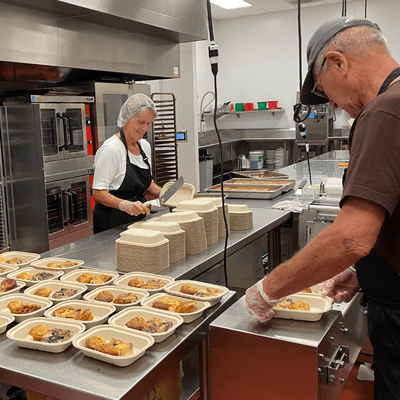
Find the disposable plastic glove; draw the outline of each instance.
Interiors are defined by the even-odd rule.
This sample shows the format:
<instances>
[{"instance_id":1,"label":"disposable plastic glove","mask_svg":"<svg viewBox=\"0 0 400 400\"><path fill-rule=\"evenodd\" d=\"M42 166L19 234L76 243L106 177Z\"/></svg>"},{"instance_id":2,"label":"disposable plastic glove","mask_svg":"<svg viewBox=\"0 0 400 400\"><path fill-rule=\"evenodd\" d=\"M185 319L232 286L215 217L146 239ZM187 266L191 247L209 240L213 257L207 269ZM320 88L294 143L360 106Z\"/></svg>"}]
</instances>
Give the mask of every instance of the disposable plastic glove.
<instances>
[{"instance_id":1,"label":"disposable plastic glove","mask_svg":"<svg viewBox=\"0 0 400 400\"><path fill-rule=\"evenodd\" d=\"M270 300L263 290L263 280L261 280L246 290L245 298L246 308L249 314L254 316L261 322L265 322L270 320L276 315L276 311L272 308L279 303L285 299Z\"/></svg>"},{"instance_id":2,"label":"disposable plastic glove","mask_svg":"<svg viewBox=\"0 0 400 400\"><path fill-rule=\"evenodd\" d=\"M349 302L353 298L360 288L360 287L354 267L349 267L348 269L328 280L322 283L320 287L317 289L317 293L321 294L321 295L330 297L334 302L338 303L345 302Z\"/></svg>"},{"instance_id":3,"label":"disposable plastic glove","mask_svg":"<svg viewBox=\"0 0 400 400\"><path fill-rule=\"evenodd\" d=\"M138 202L132 202L127 200L123 200L119 205L119 209L129 214L130 215L136 216L142 213L143 214L149 214L150 212L148 208L144 206L141 202L137 201Z\"/></svg>"}]
</instances>

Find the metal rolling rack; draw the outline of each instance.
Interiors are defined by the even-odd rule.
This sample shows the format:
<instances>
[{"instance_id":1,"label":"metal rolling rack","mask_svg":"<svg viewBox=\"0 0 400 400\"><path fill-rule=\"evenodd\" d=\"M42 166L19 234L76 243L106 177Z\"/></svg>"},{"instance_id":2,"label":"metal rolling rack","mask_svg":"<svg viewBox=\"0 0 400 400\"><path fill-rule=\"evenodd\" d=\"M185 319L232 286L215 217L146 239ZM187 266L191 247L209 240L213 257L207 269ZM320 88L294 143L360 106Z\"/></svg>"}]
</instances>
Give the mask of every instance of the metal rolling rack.
<instances>
[{"instance_id":1,"label":"metal rolling rack","mask_svg":"<svg viewBox=\"0 0 400 400\"><path fill-rule=\"evenodd\" d=\"M173 93L153 93L151 97L155 104L158 113L158 117L153 124L153 133L154 137L153 148L154 171L153 174L154 180L159 186L163 186L166 182L178 179L177 141L176 143L176 107L175 109L176 99Z\"/></svg>"}]
</instances>

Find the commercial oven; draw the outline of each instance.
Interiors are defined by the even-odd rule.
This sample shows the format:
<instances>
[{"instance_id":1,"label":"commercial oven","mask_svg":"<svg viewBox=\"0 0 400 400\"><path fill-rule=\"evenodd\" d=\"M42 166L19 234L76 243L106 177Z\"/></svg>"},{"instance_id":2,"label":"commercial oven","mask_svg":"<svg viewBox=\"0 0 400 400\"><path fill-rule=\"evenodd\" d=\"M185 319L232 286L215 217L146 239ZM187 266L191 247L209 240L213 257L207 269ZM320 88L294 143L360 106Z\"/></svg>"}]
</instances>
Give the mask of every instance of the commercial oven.
<instances>
[{"instance_id":1,"label":"commercial oven","mask_svg":"<svg viewBox=\"0 0 400 400\"><path fill-rule=\"evenodd\" d=\"M91 227L90 196L89 176L82 176L49 183L46 183L46 197L47 213L49 236L50 242L58 238L75 233L83 229Z\"/></svg>"},{"instance_id":2,"label":"commercial oven","mask_svg":"<svg viewBox=\"0 0 400 400\"><path fill-rule=\"evenodd\" d=\"M44 162L65 160L72 158L84 157L88 155L88 145L86 129L87 121L85 110L85 104L94 102L94 97L90 96L44 96L30 95L30 103L39 105L41 137L42 138Z\"/></svg>"}]
</instances>

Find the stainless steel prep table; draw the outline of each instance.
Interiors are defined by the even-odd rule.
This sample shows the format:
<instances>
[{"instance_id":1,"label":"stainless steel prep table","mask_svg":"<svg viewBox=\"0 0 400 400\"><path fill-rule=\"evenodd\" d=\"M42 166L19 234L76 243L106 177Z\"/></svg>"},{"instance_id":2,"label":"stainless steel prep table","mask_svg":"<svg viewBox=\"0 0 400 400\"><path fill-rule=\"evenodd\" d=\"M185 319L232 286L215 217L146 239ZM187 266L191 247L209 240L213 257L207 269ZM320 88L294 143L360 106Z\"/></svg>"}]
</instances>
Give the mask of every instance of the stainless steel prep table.
<instances>
[{"instance_id":1,"label":"stainless steel prep table","mask_svg":"<svg viewBox=\"0 0 400 400\"><path fill-rule=\"evenodd\" d=\"M140 391L151 388L155 378L160 376L160 370L166 367L168 360L182 360L196 345L200 345L200 350L203 354L203 368L200 372L200 398L205 398L207 373L206 368L207 339L208 327L211 322L236 301L236 294L231 290L217 305L205 311L204 315L190 324L185 324L178 328L175 334L163 342L152 346L143 357L128 367L120 368L86 357L79 351L72 347L59 354L53 354L20 348L4 334L0 336L0 381L14 385L58 399L76 398L88 400L97 399L126 399ZM42 258L54 256L85 260L84 267L108 270L116 270L115 241L127 226L121 226L55 249L42 254ZM253 210L254 227L245 231L232 231L229 237L227 255L232 254L274 229L290 218L291 212L258 208ZM192 279L222 260L224 251L224 239L220 239L200 254L187 256L184 260L173 264L161 274L180 279Z\"/></svg>"}]
</instances>

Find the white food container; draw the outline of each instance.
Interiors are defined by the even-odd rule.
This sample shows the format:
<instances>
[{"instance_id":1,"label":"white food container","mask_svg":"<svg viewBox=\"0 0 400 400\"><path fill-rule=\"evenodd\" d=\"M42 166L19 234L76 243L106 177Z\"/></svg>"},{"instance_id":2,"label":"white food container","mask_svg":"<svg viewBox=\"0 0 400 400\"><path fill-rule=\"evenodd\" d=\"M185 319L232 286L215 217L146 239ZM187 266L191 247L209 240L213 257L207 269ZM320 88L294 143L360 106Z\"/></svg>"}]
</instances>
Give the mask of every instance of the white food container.
<instances>
[{"instance_id":1,"label":"white food container","mask_svg":"<svg viewBox=\"0 0 400 400\"><path fill-rule=\"evenodd\" d=\"M93 316L93 320L89 321L80 321L88 328L100 325L106 322L108 318L116 309L113 305L106 303L96 302L81 300L72 300L68 301L65 301L52 307L47 310L44 315L49 318L54 318L60 320L69 320L69 318L63 318L55 317L53 314L54 311L61 307L69 306L72 307L77 307L85 309L90 309L91 313ZM36 299L39 296L35 296Z\"/></svg>"},{"instance_id":2,"label":"white food container","mask_svg":"<svg viewBox=\"0 0 400 400\"><path fill-rule=\"evenodd\" d=\"M127 287L121 286L116 286L110 285L112 286L104 286L93 290L84 295L85 300L98 302L101 304L111 304L115 306L117 311L120 311L132 306L140 305L141 300L145 298L149 297L149 292L143 289L126 286ZM119 295L131 292L131 293L136 294L138 299L135 302L126 304L119 304L112 302L107 302L102 301L94 299L99 293L106 290L109 291L115 298Z\"/></svg>"},{"instance_id":3,"label":"white food container","mask_svg":"<svg viewBox=\"0 0 400 400\"><path fill-rule=\"evenodd\" d=\"M42 282L52 280L56 280L64 274L62 271L56 270L51 271L45 270L40 269L32 267L25 267L27 268L19 269L17 270L8 274L7 277L10 278L14 279L19 280L25 283L27 287L37 284L38 282ZM35 275L42 272L47 273L51 273L53 276L43 281L38 281L28 280L17 278L17 276L23 272L27 272L33 274L31 275Z\"/></svg>"},{"instance_id":4,"label":"white food container","mask_svg":"<svg viewBox=\"0 0 400 400\"><path fill-rule=\"evenodd\" d=\"M4 277L8 274L19 269L19 267L15 265L10 265L2 263L0 263L0 277Z\"/></svg>"},{"instance_id":5,"label":"white food container","mask_svg":"<svg viewBox=\"0 0 400 400\"><path fill-rule=\"evenodd\" d=\"M10 294L6 296L2 296L0 299L0 311L8 313L15 317L15 322L21 322L27 319L34 317L38 317L42 316L47 309L52 306L52 302L46 298L41 298L38 296L34 296L28 295L24 293L16 293L14 294ZM39 305L41 308L35 311L25 314L15 314L10 311L7 306L10 302L20 300L25 304L30 303Z\"/></svg>"},{"instance_id":6,"label":"white food container","mask_svg":"<svg viewBox=\"0 0 400 400\"><path fill-rule=\"evenodd\" d=\"M8 325L12 323L15 319L15 317L9 313L1 311L0 312L0 334L4 333L6 330Z\"/></svg>"},{"instance_id":7,"label":"white food container","mask_svg":"<svg viewBox=\"0 0 400 400\"><path fill-rule=\"evenodd\" d=\"M229 292L227 288L222 286L191 280L181 280L170 283L164 289L165 292L173 295L190 299L198 301L205 301L209 302L212 306L219 302L223 296ZM208 288L220 290L220 293L214 296L204 297L193 295L188 294L180 292L181 287L186 284L189 284L193 286L198 290L202 289L206 289Z\"/></svg>"},{"instance_id":8,"label":"white food container","mask_svg":"<svg viewBox=\"0 0 400 400\"><path fill-rule=\"evenodd\" d=\"M122 311L111 317L108 321L110 325L123 327L129 329L125 324L133 318L137 317L141 317L147 321L153 318L159 318L167 321L172 322L172 327L168 331L160 333L149 333L154 339L156 343L161 342L170 336L175 332L176 328L180 326L183 322L183 318L179 315L175 313L167 312L153 308L154 309L148 309L141 307L133 307L135 308L126 309Z\"/></svg>"},{"instance_id":9,"label":"white food container","mask_svg":"<svg viewBox=\"0 0 400 400\"><path fill-rule=\"evenodd\" d=\"M26 289L24 293L27 294L42 297L42 296L35 295L36 290L45 287L51 289L52 293L47 298L51 300L54 304L61 302L74 299L76 300L80 299L81 295L87 290L87 286L83 284L76 282L76 283L56 281L57 280L47 281L41 282L30 287ZM76 289L77 293L73 296L61 298L54 298L53 295L56 292L60 291L62 288L69 289Z\"/></svg>"},{"instance_id":10,"label":"white food container","mask_svg":"<svg viewBox=\"0 0 400 400\"><path fill-rule=\"evenodd\" d=\"M322 318L322 314L330 310L332 306L332 300L328 297L324 297L318 294L310 293L297 293L286 297L295 301L306 301L310 306L310 311L302 310L295 310L278 308L274 308L277 312L274 318L290 319L306 321L317 321Z\"/></svg>"},{"instance_id":11,"label":"white food container","mask_svg":"<svg viewBox=\"0 0 400 400\"><path fill-rule=\"evenodd\" d=\"M16 342L18 346L33 349L54 353L59 353L67 349L72 343L73 338L85 330L85 325L79 321L65 320L65 321L46 318L42 317L43 318L33 318L22 322L7 332L7 337ZM29 333L30 329L37 325L45 325L52 329L57 328L65 330L70 330L73 334L70 339L57 343L50 343L32 340L34 339Z\"/></svg>"},{"instance_id":12,"label":"white food container","mask_svg":"<svg viewBox=\"0 0 400 400\"><path fill-rule=\"evenodd\" d=\"M92 328L80 335L74 338L73 343L74 346L82 351L84 355L89 357L122 367L129 365L144 355L147 349L154 344L154 338L148 333L137 331L131 329L108 325L104 325ZM87 339L93 336L102 336L107 342L112 338L118 339L125 343L133 343L133 354L126 356L112 356L86 347L86 339Z\"/></svg>"},{"instance_id":13,"label":"white food container","mask_svg":"<svg viewBox=\"0 0 400 400\"><path fill-rule=\"evenodd\" d=\"M136 278L142 279L145 282L152 280L159 280L163 281L166 285L174 281L174 278L162 275L154 274L143 272L134 272L128 273L123 275L114 281L114 285L121 286L126 286L130 287L128 284L129 281ZM157 289L145 289L150 295L164 291L165 286Z\"/></svg>"},{"instance_id":14,"label":"white food container","mask_svg":"<svg viewBox=\"0 0 400 400\"><path fill-rule=\"evenodd\" d=\"M15 288L2 293L0 293L0 297L6 295L20 292L22 288L26 286L27 285L23 282L19 280L16 280L16 282L17 286ZM6 278L0 278L0 285L4 279L8 279Z\"/></svg>"},{"instance_id":15,"label":"white food container","mask_svg":"<svg viewBox=\"0 0 400 400\"><path fill-rule=\"evenodd\" d=\"M84 284L87 286L88 290L92 290L101 286L110 285L115 279L119 277L119 273L112 271L106 271L95 269L79 269L70 272L64 275L59 279L62 281L66 281L75 283L84 283L77 281L77 278L85 273L88 273L94 277L101 275L108 275L112 277L109 281L97 284L85 283Z\"/></svg>"},{"instance_id":16,"label":"white food container","mask_svg":"<svg viewBox=\"0 0 400 400\"><path fill-rule=\"evenodd\" d=\"M46 269L50 271L59 270L63 271L64 273L65 274L69 272L77 269L82 265L84 264L84 261L80 260L61 258L52 257L50 258L46 258L35 261L31 263L31 266L42 269ZM61 265L65 263L66 261L70 261L74 263L76 263L76 265L69 267L56 268L48 267L48 264L52 263L56 263Z\"/></svg>"},{"instance_id":17,"label":"white food container","mask_svg":"<svg viewBox=\"0 0 400 400\"><path fill-rule=\"evenodd\" d=\"M14 265L20 268L26 267L28 266L34 261L40 258L40 254L32 253L28 252L10 251L11 252L6 252L1 254L0 257L4 257L8 260L9 260L15 257L24 259L27 260L23 263ZM5 262L0 262L0 266L8 266L12 265Z\"/></svg>"},{"instance_id":18,"label":"white food container","mask_svg":"<svg viewBox=\"0 0 400 400\"><path fill-rule=\"evenodd\" d=\"M180 315L183 319L183 323L189 323L200 317L203 313L205 309L209 308L212 305L208 302L204 301L197 301L194 305L195 312L189 313L177 313L170 311L164 310L160 310L162 311L170 313L174 315ZM158 311L159 309L152 307L153 302L157 301L167 296L177 299L181 301L191 301L181 297L163 293L158 293L148 298L144 299L141 303L143 307Z\"/></svg>"}]
</instances>

